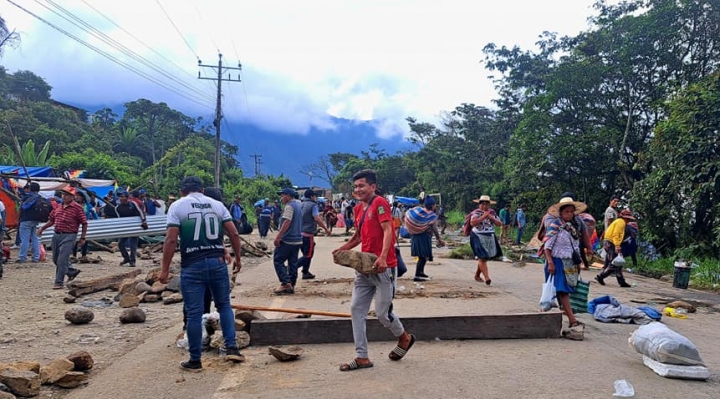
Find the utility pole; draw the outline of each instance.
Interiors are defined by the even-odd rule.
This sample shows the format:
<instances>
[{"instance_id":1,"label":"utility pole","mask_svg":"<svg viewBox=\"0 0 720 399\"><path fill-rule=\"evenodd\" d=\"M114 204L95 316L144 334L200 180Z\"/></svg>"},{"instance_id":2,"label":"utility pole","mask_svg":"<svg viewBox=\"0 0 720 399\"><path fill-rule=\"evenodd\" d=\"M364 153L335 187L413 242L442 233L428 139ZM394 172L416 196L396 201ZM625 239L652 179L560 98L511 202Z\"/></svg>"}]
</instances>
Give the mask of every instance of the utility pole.
<instances>
[{"instance_id":1,"label":"utility pole","mask_svg":"<svg viewBox=\"0 0 720 399\"><path fill-rule=\"evenodd\" d=\"M222 108L221 104L222 92L222 81L235 82L240 82L240 75L234 80L229 73L227 78L223 78L224 72L232 70L242 71L242 67L240 63L238 63L238 67L223 67L222 60L222 54L218 53L219 58L217 67L210 65L204 65L201 60L198 60L198 66L201 67L210 68L217 71L217 77L202 77L200 71L198 71L198 78L205 80L212 80L216 81L217 88L216 111L216 116L213 124L216 130L215 144L214 179L214 187L220 187L220 137L222 116Z\"/></svg>"},{"instance_id":2,"label":"utility pole","mask_svg":"<svg viewBox=\"0 0 720 399\"><path fill-rule=\"evenodd\" d=\"M254 159L255 172L255 176L256 178L259 174L259 166L261 162L259 159L263 156L260 154L253 154L249 156Z\"/></svg>"}]
</instances>

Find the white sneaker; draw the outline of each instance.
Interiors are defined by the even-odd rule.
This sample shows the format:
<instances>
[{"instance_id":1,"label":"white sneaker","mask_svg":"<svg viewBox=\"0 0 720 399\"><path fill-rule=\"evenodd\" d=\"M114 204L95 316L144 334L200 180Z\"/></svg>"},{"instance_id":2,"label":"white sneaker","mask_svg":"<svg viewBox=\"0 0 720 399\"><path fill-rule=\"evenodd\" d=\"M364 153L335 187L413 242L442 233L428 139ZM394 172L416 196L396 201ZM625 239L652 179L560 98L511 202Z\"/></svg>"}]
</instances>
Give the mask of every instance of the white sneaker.
<instances>
[{"instance_id":1,"label":"white sneaker","mask_svg":"<svg viewBox=\"0 0 720 399\"><path fill-rule=\"evenodd\" d=\"M21 248L17 245L13 244L10 248L11 249L18 249Z\"/></svg>"}]
</instances>

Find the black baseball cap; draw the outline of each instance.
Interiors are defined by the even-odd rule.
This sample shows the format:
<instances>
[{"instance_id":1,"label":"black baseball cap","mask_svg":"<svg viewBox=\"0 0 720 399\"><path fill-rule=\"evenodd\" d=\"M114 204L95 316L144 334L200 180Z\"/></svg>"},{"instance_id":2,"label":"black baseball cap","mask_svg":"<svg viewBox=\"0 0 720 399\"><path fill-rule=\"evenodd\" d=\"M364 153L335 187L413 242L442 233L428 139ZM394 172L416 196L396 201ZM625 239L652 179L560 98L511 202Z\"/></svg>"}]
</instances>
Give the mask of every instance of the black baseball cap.
<instances>
[{"instance_id":1,"label":"black baseball cap","mask_svg":"<svg viewBox=\"0 0 720 399\"><path fill-rule=\"evenodd\" d=\"M285 188L280 191L277 192L278 195L287 195L293 198L296 198L297 194L295 190L291 188Z\"/></svg>"},{"instance_id":2,"label":"black baseball cap","mask_svg":"<svg viewBox=\"0 0 720 399\"><path fill-rule=\"evenodd\" d=\"M188 176L183 179L181 183L181 192L198 192L202 191L203 187L203 183L201 179L195 176Z\"/></svg>"}]
</instances>

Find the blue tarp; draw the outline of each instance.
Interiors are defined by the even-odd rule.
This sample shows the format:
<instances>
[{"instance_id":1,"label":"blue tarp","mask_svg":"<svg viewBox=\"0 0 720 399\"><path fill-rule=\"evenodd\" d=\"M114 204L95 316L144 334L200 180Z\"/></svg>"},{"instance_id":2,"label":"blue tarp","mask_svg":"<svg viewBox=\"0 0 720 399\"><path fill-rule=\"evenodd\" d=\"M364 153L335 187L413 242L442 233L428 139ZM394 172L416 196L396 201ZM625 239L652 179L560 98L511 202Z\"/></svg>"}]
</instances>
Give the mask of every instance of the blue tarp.
<instances>
[{"instance_id":1,"label":"blue tarp","mask_svg":"<svg viewBox=\"0 0 720 399\"><path fill-rule=\"evenodd\" d=\"M28 174L32 177L51 177L53 169L48 166L31 166L27 168ZM18 177L27 177L25 173L25 169L21 166L14 166L0 165L0 173L7 174L17 174Z\"/></svg>"},{"instance_id":2,"label":"blue tarp","mask_svg":"<svg viewBox=\"0 0 720 399\"><path fill-rule=\"evenodd\" d=\"M417 198L405 197L396 196L395 198L394 196L394 200L398 201L398 203L405 205L413 205L411 206L419 205L419 201Z\"/></svg>"}]
</instances>

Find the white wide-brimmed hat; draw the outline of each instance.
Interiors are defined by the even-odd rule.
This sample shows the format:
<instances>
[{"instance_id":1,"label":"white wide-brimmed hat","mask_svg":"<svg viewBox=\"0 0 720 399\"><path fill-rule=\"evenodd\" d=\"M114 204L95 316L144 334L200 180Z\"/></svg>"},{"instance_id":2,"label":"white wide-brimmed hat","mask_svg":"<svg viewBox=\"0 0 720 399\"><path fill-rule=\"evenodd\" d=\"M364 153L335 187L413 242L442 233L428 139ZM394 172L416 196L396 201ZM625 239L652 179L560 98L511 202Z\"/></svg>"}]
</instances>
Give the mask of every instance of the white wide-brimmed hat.
<instances>
[{"instance_id":1,"label":"white wide-brimmed hat","mask_svg":"<svg viewBox=\"0 0 720 399\"><path fill-rule=\"evenodd\" d=\"M547 213L548 213L554 216L559 217L559 212L560 208L566 205L572 205L576 208L574 212L576 216L582 213L587 209L587 205L584 203L579 201L575 201L569 197L563 197L559 202L549 207Z\"/></svg>"},{"instance_id":2,"label":"white wide-brimmed hat","mask_svg":"<svg viewBox=\"0 0 720 399\"><path fill-rule=\"evenodd\" d=\"M487 202L492 205L492 204L496 204L496 202L491 200L489 196L490 195L481 195L480 198L472 200L476 203Z\"/></svg>"}]
</instances>

